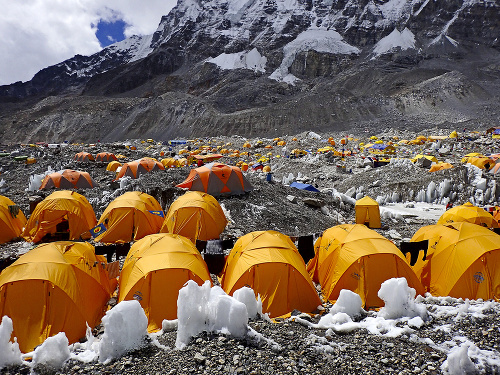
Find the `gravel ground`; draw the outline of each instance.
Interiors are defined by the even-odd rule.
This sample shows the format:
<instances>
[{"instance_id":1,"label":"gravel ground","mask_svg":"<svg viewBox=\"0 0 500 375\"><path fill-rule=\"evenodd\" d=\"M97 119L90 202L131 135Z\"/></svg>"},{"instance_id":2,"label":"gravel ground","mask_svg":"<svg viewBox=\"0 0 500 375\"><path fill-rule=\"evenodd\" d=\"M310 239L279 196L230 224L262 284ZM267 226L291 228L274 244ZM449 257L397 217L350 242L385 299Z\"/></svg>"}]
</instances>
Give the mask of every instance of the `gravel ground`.
<instances>
[{"instance_id":1,"label":"gravel ground","mask_svg":"<svg viewBox=\"0 0 500 375\"><path fill-rule=\"evenodd\" d=\"M158 338L160 343L170 348L166 350L149 343L142 348L106 365L96 363L84 364L75 360L68 361L57 373L70 374L302 374L379 374L383 373L406 374L412 373L437 374L447 354L415 338L431 338L436 344L443 343L457 335L465 336L481 349L499 351L500 339L498 310L492 310L479 319L467 316L458 322L453 321L453 328L449 333L435 328L450 323L443 318L432 319L410 336L404 335L394 338L370 334L365 330L358 330L348 334L325 334L325 330L310 328L290 320L273 323L263 320L251 321L250 326L269 340L241 339L205 333L199 335L183 350L174 350L176 331L166 332ZM376 169L364 166L361 153L343 160L330 155L310 156L297 159L272 159L273 183L266 182L264 174L258 172L246 173L255 189L252 193L237 197L220 197L219 201L229 213L232 220L221 237L237 237L252 231L272 229L294 236L321 232L338 223L354 221L354 208L331 195L333 190L356 197L356 193L368 194L374 198L381 195L392 196L395 191L403 201L419 190L426 189L431 181L438 185L446 179L450 180L457 195L455 203L463 203L476 192L469 184L468 170L459 164L460 157L471 151L491 153L498 149L489 138L472 135L470 140L442 142L455 147L453 154L437 157L441 160L449 159L457 168L431 174L425 168L415 167L387 166ZM89 199L98 218L112 199L129 190L140 190L155 196L165 210L183 191L174 186L188 176L189 168L172 169L146 174L121 189L112 180L113 174L105 171L106 164L72 162L73 155L80 151L88 151L94 154L101 151L120 153L129 161L145 156L159 157L160 150L167 150L168 146L154 146L148 149L149 144L130 140L139 150L131 151L122 144L69 145L56 154L52 149L14 146L5 146L8 151L18 150L21 155L39 155L37 163L26 165L7 157L0 158L1 175L0 192L15 201L25 213L29 213L29 197L34 195L47 196L50 192L26 192L29 176L46 171L49 165L55 170L66 168L88 171L99 184L98 188L78 191ZM421 226L434 223L427 220L415 218L386 219L380 233L391 238L388 231L395 231L403 238L409 238ZM11 262L32 246L19 240L0 246L0 253L5 262ZM300 171L302 181L318 186L321 192L315 193L293 189L280 183L292 172L296 178ZM287 153L293 148L315 149L327 145L302 133L295 145L288 136ZM233 143L230 147L240 149L245 139L238 137L219 137L212 140L213 144ZM416 134L385 129L384 137L412 139ZM417 154L426 146L402 146L398 152L404 155ZM3 374L28 374L30 370L27 366L2 369ZM316 199L323 208L316 207L306 203L308 198ZM49 368L36 368L37 373L55 373ZM496 183L496 177L484 173L488 182ZM220 161L230 164L236 161L226 156ZM486 373L498 373L500 370L492 367ZM361 134L363 142L368 142L368 134ZM438 134L436 128L424 134ZM357 152L356 143L351 143L350 148ZM296 203L290 202L289 195L296 197ZM264 144L272 144L272 140L264 140ZM441 132L449 135L448 129Z\"/></svg>"}]
</instances>

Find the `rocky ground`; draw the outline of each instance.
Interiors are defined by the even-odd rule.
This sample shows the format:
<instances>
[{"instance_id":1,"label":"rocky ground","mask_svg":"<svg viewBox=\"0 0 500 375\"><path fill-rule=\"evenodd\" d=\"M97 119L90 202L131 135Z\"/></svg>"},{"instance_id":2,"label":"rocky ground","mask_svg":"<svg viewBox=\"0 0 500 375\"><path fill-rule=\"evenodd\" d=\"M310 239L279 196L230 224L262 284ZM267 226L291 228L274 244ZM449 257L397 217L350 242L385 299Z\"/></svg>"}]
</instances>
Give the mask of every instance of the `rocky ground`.
<instances>
[{"instance_id":1,"label":"rocky ground","mask_svg":"<svg viewBox=\"0 0 500 375\"><path fill-rule=\"evenodd\" d=\"M466 317L447 332L435 328L447 323L446 319L432 319L412 334L391 338L368 334L364 329L342 335L311 328L290 320L273 323L263 320L252 321L250 326L269 340L241 339L211 334L201 334L184 350L173 350L176 332L165 332L158 341L170 348L166 350L147 342L142 349L127 355L107 365L69 361L58 373L151 374L215 374L302 374L322 374L439 373L446 354L420 339L430 338L436 343L443 343L459 334L466 337L482 349L498 351L500 346L499 318L493 309L481 318ZM455 148L453 152L441 155L434 151L440 160L450 160L457 168L434 173L412 164L398 164L374 168L365 165L360 153L343 159L329 155L309 155L299 159L273 158L270 163L273 173L273 182L269 183L262 172L248 172L246 176L255 188L251 193L241 196L218 198L232 220L221 237L237 237L252 231L274 229L291 236L319 233L335 224L354 221L354 206L339 198L337 192L354 199L357 194L392 197L397 193L398 201L411 201L411 191L425 190L432 181L438 185L446 179L450 180L456 194L455 203L464 203L476 193L469 183L468 169L459 163L461 156L473 151L491 153L499 150L492 139L469 132L466 138L442 141L442 146ZM106 164L72 162L74 154L80 151L96 152L107 151L125 155L128 162L145 156L158 157L162 150L169 151L167 146L130 141L123 143L87 145L70 145L57 149L13 145L5 147L7 151L37 157L37 164L26 165L9 157L1 157L0 192L17 203L28 216L29 198L35 195L45 197L52 192L27 191L29 176L45 172L50 165L55 171L66 168L88 171L99 184L99 188L79 190L92 204L98 219L108 203L127 190L139 190L155 196L165 210L183 191L175 186L189 175L188 167L150 173L130 181L121 188L113 181L114 173L105 171ZM414 216L383 219L383 228L378 231L398 244L402 238L410 238L417 229L434 222ZM298 142L287 137L286 154L293 148L315 150L328 144L306 132L298 135ZM412 139L418 134L388 129L382 134L361 133L353 135L359 141L352 141L345 147L359 153L359 143L374 134L387 139L397 136L401 139ZM33 246L20 240L0 246L0 253L3 258L12 261ZM287 179L292 172L294 179L315 185L322 192L316 193L294 189L282 184L283 178ZM244 139L240 137L215 137L212 144L241 149ZM398 156L411 156L431 146L400 146ZM30 373L27 367L3 369L4 374ZM451 130L428 129L424 135L449 134ZM237 160L226 156L219 161L233 165ZM488 182L495 183L497 178L487 173L483 173ZM286 151L275 146L271 151L275 155ZM251 148L251 152L265 154L264 149ZM124 145L136 145L138 150L132 151ZM38 373L55 372L40 367ZM346 134L333 134L337 140ZM264 140L263 144L272 144L272 140Z\"/></svg>"}]
</instances>

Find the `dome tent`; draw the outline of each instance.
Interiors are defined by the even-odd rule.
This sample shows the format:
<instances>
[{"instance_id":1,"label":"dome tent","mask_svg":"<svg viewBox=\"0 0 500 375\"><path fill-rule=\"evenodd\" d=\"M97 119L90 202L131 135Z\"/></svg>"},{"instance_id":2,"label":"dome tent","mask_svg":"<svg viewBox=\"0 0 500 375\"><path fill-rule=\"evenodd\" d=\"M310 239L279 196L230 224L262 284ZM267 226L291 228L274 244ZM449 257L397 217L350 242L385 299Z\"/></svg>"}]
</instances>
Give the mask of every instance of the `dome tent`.
<instances>
[{"instance_id":1,"label":"dome tent","mask_svg":"<svg viewBox=\"0 0 500 375\"><path fill-rule=\"evenodd\" d=\"M244 286L248 286L253 289L256 294L260 295L262 302L262 311L272 317L278 317L291 313L294 309L308 313L314 312L321 302L308 274L302 257L289 237L275 231L259 231L245 234L237 240L226 261L221 282L221 286L227 294L231 295L237 290Z\"/></svg>"},{"instance_id":2,"label":"dome tent","mask_svg":"<svg viewBox=\"0 0 500 375\"><path fill-rule=\"evenodd\" d=\"M137 241L147 235L157 233L161 227L164 215L161 206L154 197L145 193L135 191L127 192L116 198L108 205L99 220L98 224L104 224L106 230L93 239L97 242L110 243L121 243L133 241Z\"/></svg>"},{"instance_id":3,"label":"dome tent","mask_svg":"<svg viewBox=\"0 0 500 375\"><path fill-rule=\"evenodd\" d=\"M16 206L14 202L8 198L4 196L0 196L0 244L2 244L10 241L13 239L21 236L23 229L27 222L26 218L22 211Z\"/></svg>"},{"instance_id":4,"label":"dome tent","mask_svg":"<svg viewBox=\"0 0 500 375\"><path fill-rule=\"evenodd\" d=\"M168 211L160 231L162 232L179 234L191 239L194 243L197 240L205 241L218 238L225 228L227 223L226 217L221 207L215 198L206 193L197 191L189 191L174 201Z\"/></svg>"},{"instance_id":5,"label":"dome tent","mask_svg":"<svg viewBox=\"0 0 500 375\"><path fill-rule=\"evenodd\" d=\"M210 163L192 170L186 180L180 184L176 185L177 187L186 188L193 191L202 191L214 196L222 194L243 194L254 189L243 174L240 168L219 163Z\"/></svg>"},{"instance_id":6,"label":"dome tent","mask_svg":"<svg viewBox=\"0 0 500 375\"><path fill-rule=\"evenodd\" d=\"M457 298L480 299L500 299L500 236L488 229L478 225L466 222L455 222L455 223L431 225L420 228L412 237L411 242L429 240L425 261L421 256L413 268L428 292L435 296L449 296Z\"/></svg>"},{"instance_id":7,"label":"dome tent","mask_svg":"<svg viewBox=\"0 0 500 375\"><path fill-rule=\"evenodd\" d=\"M41 190L45 190L53 188L64 189L92 188L98 186L98 185L92 178L88 172L78 171L67 169L58 172L52 173L46 176L43 180L39 189Z\"/></svg>"},{"instance_id":8,"label":"dome tent","mask_svg":"<svg viewBox=\"0 0 500 375\"><path fill-rule=\"evenodd\" d=\"M308 264L307 270L314 281L321 284L324 297L331 301L335 301L342 289L348 289L360 295L364 305L368 308L383 306L383 302L378 296L378 292L382 283L391 278L405 277L409 286L415 289L418 294L423 294L423 287L401 252L392 242L376 232L361 224L345 224L332 227L323 232L322 236L315 242L315 256Z\"/></svg>"},{"instance_id":9,"label":"dome tent","mask_svg":"<svg viewBox=\"0 0 500 375\"><path fill-rule=\"evenodd\" d=\"M21 352L29 352L48 338L60 332L64 332L70 343L77 342L81 338L85 337L87 325L93 328L97 325L105 312L107 304L116 286L116 280L109 280L104 257L95 254L93 246L87 243L62 241L39 245L22 256L0 274L0 312L2 316L7 315L12 319L14 328L13 336L17 337Z\"/></svg>"},{"instance_id":10,"label":"dome tent","mask_svg":"<svg viewBox=\"0 0 500 375\"><path fill-rule=\"evenodd\" d=\"M177 318L177 300L179 291L188 280L193 280L201 285L206 281L211 279L208 269L203 259L193 243L186 238L175 234L154 234L145 237L132 245L123 266L120 276L119 296L118 301L135 299L140 302L148 318L148 331L152 332L161 329L163 319L173 320Z\"/></svg>"},{"instance_id":11,"label":"dome tent","mask_svg":"<svg viewBox=\"0 0 500 375\"><path fill-rule=\"evenodd\" d=\"M36 243L41 241L44 236L58 233L60 224L66 223L68 227L62 228L69 233L69 240L74 240L79 239L82 234L88 231L96 225L96 218L92 207L85 197L73 191L55 191L38 204L29 219L24 230L23 235L26 241Z\"/></svg>"}]
</instances>

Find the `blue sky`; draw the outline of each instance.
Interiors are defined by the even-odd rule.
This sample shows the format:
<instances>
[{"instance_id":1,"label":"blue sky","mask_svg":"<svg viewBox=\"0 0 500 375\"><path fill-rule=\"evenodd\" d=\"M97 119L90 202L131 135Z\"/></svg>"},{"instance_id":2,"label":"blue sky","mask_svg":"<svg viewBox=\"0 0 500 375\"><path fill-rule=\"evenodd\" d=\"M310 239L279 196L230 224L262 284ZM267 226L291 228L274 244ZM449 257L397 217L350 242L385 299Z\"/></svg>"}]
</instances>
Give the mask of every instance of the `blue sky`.
<instances>
[{"instance_id":1,"label":"blue sky","mask_svg":"<svg viewBox=\"0 0 500 375\"><path fill-rule=\"evenodd\" d=\"M88 55L98 52L105 46L133 35L148 35L155 32L162 16L167 15L178 0L150 0L144 1L126 0L0 0L0 81L0 85L29 80L41 69L57 64L77 54Z\"/></svg>"},{"instance_id":2,"label":"blue sky","mask_svg":"<svg viewBox=\"0 0 500 375\"><path fill-rule=\"evenodd\" d=\"M97 26L96 36L98 39L101 47L105 47L116 42L122 41L125 37L124 33L126 24L122 19L112 22L107 22L101 19Z\"/></svg>"}]
</instances>

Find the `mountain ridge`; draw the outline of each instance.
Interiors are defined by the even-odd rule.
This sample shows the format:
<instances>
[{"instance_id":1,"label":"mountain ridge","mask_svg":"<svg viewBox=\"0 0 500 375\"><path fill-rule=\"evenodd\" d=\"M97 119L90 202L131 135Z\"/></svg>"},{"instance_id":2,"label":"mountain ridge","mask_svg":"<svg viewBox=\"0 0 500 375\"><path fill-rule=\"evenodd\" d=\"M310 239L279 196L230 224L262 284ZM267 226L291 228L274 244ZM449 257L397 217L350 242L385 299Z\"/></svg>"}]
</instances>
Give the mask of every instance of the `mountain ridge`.
<instances>
[{"instance_id":1,"label":"mountain ridge","mask_svg":"<svg viewBox=\"0 0 500 375\"><path fill-rule=\"evenodd\" d=\"M30 81L0 87L0 134L7 139L22 140L17 133L47 140L44 129L60 128L51 139L60 134L79 140L99 138L110 140L141 136L169 136L211 135L231 131L243 135L271 135L313 128L320 131L354 128L396 126L438 126L451 120L479 127L494 120L500 84L500 27L499 23L500 5L497 1L467 0L438 1L424 0L335 0L305 1L244 0L215 1L180 0L168 15L162 17L156 32L149 36L132 38L110 46L91 56L78 56L42 70ZM33 103L50 96L59 99L61 106L46 110L50 116L34 109ZM437 79L442 89L429 93L419 87L421 77ZM120 101L120 115L100 104ZM348 112L339 96L357 105ZM61 114L70 101L77 112ZM94 130L81 135L75 126L85 126ZM93 100L101 110L98 114L87 106ZM172 99L167 107L161 96ZM319 97L313 89L323 92ZM307 117L304 111L314 112Z\"/></svg>"}]
</instances>

